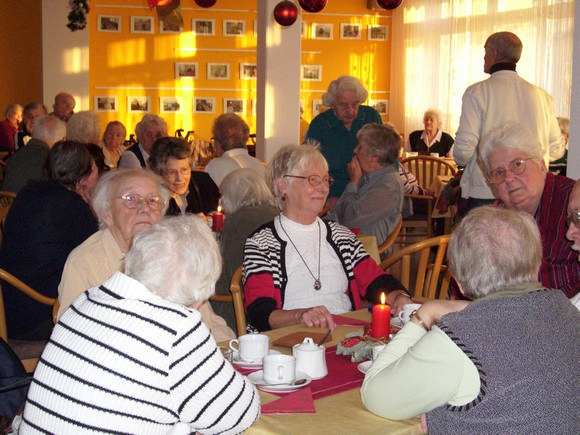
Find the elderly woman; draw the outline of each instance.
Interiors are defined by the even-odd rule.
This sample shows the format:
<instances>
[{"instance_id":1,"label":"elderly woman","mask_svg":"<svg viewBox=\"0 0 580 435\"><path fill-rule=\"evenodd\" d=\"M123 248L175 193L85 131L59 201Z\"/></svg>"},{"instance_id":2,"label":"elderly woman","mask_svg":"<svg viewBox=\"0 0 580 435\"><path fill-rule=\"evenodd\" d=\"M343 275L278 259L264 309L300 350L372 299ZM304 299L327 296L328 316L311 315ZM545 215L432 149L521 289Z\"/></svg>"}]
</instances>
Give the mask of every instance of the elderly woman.
<instances>
[{"instance_id":1,"label":"elderly woman","mask_svg":"<svg viewBox=\"0 0 580 435\"><path fill-rule=\"evenodd\" d=\"M382 124L381 115L373 108L361 104L368 98L368 92L357 78L345 75L331 82L326 93L322 97L324 105L329 106L330 110L325 111L314 118L310 124L306 137L306 142L315 141L319 143L322 154L326 159L330 168L329 172L335 181L330 189L330 198L327 206L331 208L337 201L349 182L349 176L346 168L352 157L354 149L357 145L356 135L362 126L371 122Z\"/></svg>"},{"instance_id":2,"label":"elderly woman","mask_svg":"<svg viewBox=\"0 0 580 435\"><path fill-rule=\"evenodd\" d=\"M23 107L18 104L12 104L5 110L5 119L0 122L0 151L6 152L10 155L14 153L16 149L15 137L18 131L19 124L22 120Z\"/></svg>"},{"instance_id":3,"label":"elderly woman","mask_svg":"<svg viewBox=\"0 0 580 435\"><path fill-rule=\"evenodd\" d=\"M162 218L168 203L169 193L163 185L162 179L148 170L134 169L119 169L105 174L98 183L93 199L93 207L99 219L100 230L87 239L69 254L58 289L59 307L58 317L60 318L76 297L89 288L103 282L117 271L121 270L124 254L128 252L135 236ZM224 320L215 315L208 304L204 304L199 310L202 314L203 319L218 341L234 338L234 333L225 324Z\"/></svg>"},{"instance_id":4,"label":"elderly woman","mask_svg":"<svg viewBox=\"0 0 580 435\"><path fill-rule=\"evenodd\" d=\"M98 144L100 133L100 120L99 115L91 111L80 111L72 115L67 123L67 131L66 136L67 140L75 141L85 143Z\"/></svg>"},{"instance_id":5,"label":"elderly woman","mask_svg":"<svg viewBox=\"0 0 580 435\"><path fill-rule=\"evenodd\" d=\"M341 224L350 228L358 228L362 233L376 236L377 244L381 245L393 230L399 221L402 209L404 194L404 188L398 170L401 145L401 139L399 134L392 126L370 123L363 126L357 134L358 144L354 151L354 155L347 167L350 181L334 208L329 212L329 219L335 219Z\"/></svg>"},{"instance_id":6,"label":"elderly woman","mask_svg":"<svg viewBox=\"0 0 580 435\"><path fill-rule=\"evenodd\" d=\"M177 433L231 434L244 432L258 417L260 409L259 396L249 380L236 371L226 362L197 310L214 293L214 284L220 273L221 260L218 247L207 225L195 215L163 220L136 235L125 259L125 273L117 272L101 285L91 288L74 301L72 309L66 311L57 325L39 363L29 392L20 430L24 432L39 430L48 433L77 433L85 431L104 433ZM147 207L154 202L152 197L140 197Z\"/></svg>"},{"instance_id":7,"label":"elderly woman","mask_svg":"<svg viewBox=\"0 0 580 435\"><path fill-rule=\"evenodd\" d=\"M252 169L246 168L235 170L226 176L222 182L220 189L222 195L220 202L226 215L221 236L221 251L224 263L221 275L216 285L216 294L230 295L229 289L231 278L237 268L242 264L244 256L244 245L247 237L258 228L264 224L273 220L279 213L279 209L275 205L274 198L268 186L261 175ZM214 310L225 319L230 327L235 328L235 318L232 304L223 302L211 301Z\"/></svg>"},{"instance_id":8,"label":"elderly woman","mask_svg":"<svg viewBox=\"0 0 580 435\"><path fill-rule=\"evenodd\" d=\"M424 112L423 120L424 130L418 130L411 133L405 145L404 151L409 152L417 152L421 155L428 155L435 152L440 157L452 157L452 152L454 140L450 135L442 131L442 115L441 111L435 108L431 108Z\"/></svg>"},{"instance_id":9,"label":"elderly woman","mask_svg":"<svg viewBox=\"0 0 580 435\"><path fill-rule=\"evenodd\" d=\"M478 148L487 178L498 201L497 206L527 212L534 217L540 229L543 243L543 256L539 279L546 287L562 289L568 297L574 296L580 288L580 272L574 252L570 248L570 242L566 240L566 205L575 180L548 172L544 160L544 153L538 140L527 127L521 124L511 122L491 131L483 139Z\"/></svg>"},{"instance_id":10,"label":"elderly woman","mask_svg":"<svg viewBox=\"0 0 580 435\"><path fill-rule=\"evenodd\" d=\"M332 315L362 308L364 298L375 302L381 292L388 292L387 301L397 313L403 304L411 302L402 284L379 268L350 230L334 222L324 222L318 216L324 206L331 182L326 161L318 150L309 145L297 146L290 145L279 150L268 167L269 180L282 214L252 234L246 241L243 268L243 282L248 323L261 331L301 323L311 327L335 327Z\"/></svg>"},{"instance_id":11,"label":"elderly woman","mask_svg":"<svg viewBox=\"0 0 580 435\"><path fill-rule=\"evenodd\" d=\"M125 149L124 144L126 136L126 127L119 121L110 121L107 125L102 139L99 144L103 151L105 158L105 164L111 169L116 168L119 160Z\"/></svg>"},{"instance_id":12,"label":"elderly woman","mask_svg":"<svg viewBox=\"0 0 580 435\"><path fill-rule=\"evenodd\" d=\"M219 198L219 190L207 173L191 170L191 151L189 143L183 139L172 137L164 137L156 141L153 145L149 162L150 169L164 178L165 182L171 193L167 215L178 215L188 213L202 213L207 214L217 209Z\"/></svg>"},{"instance_id":13,"label":"elderly woman","mask_svg":"<svg viewBox=\"0 0 580 435\"><path fill-rule=\"evenodd\" d=\"M388 419L403 419L426 413L425 433L531 433L579 433L577 389L571 386L577 381L580 314L559 290L545 288L537 279L542 253L539 231L532 217L526 213L486 206L474 209L462 221L452 235L448 248L449 268L464 293L476 301L429 301L411 314L411 319L380 354L367 373L361 391L363 403L372 412Z\"/></svg>"},{"instance_id":14,"label":"elderly woman","mask_svg":"<svg viewBox=\"0 0 580 435\"><path fill-rule=\"evenodd\" d=\"M118 162L118 167L125 168L132 168L134 169L147 167L147 165L153 144L159 138L168 136L167 131L167 124L165 120L157 115L150 114L146 114L135 128L138 143L128 148L121 156Z\"/></svg>"},{"instance_id":15,"label":"elderly woman","mask_svg":"<svg viewBox=\"0 0 580 435\"><path fill-rule=\"evenodd\" d=\"M63 141L55 144L48 153L49 180L30 180L18 194L7 215L0 253L0 266L43 295L55 298L65 262L70 252L98 229L97 221L89 206L98 178L97 168L85 144ZM8 284L2 284L8 330L8 336L14 339L35 340L48 340L52 327L52 307L34 301Z\"/></svg>"},{"instance_id":16,"label":"elderly woman","mask_svg":"<svg viewBox=\"0 0 580 435\"><path fill-rule=\"evenodd\" d=\"M217 117L214 122L212 130L218 157L211 160L205 168L217 186L219 186L226 175L235 170L241 168L250 168L255 170L263 176L265 175L265 170L261 161L249 155L246 145L249 137L249 127L245 121L239 116L233 113L226 113Z\"/></svg>"}]
</instances>

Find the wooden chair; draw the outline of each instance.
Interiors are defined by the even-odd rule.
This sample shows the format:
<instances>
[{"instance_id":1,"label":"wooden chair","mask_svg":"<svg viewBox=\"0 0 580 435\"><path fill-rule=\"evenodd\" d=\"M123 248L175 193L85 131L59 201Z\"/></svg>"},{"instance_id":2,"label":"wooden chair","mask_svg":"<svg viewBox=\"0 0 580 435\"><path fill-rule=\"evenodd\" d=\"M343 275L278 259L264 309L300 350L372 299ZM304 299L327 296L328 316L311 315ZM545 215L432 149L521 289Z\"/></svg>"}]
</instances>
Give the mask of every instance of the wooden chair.
<instances>
[{"instance_id":1,"label":"wooden chair","mask_svg":"<svg viewBox=\"0 0 580 435\"><path fill-rule=\"evenodd\" d=\"M21 360L27 372L32 373L36 367L39 358L46 344L46 341L37 341L9 340L7 330L4 302L1 287L0 288L0 337L7 341L17 355ZM53 322L56 318L58 310L58 299L45 296L37 292L17 278L3 269L0 269L0 280L8 283L34 300L46 305L52 306L52 310Z\"/></svg>"},{"instance_id":2,"label":"wooden chair","mask_svg":"<svg viewBox=\"0 0 580 435\"><path fill-rule=\"evenodd\" d=\"M385 240L378 248L378 252L380 256L381 255L387 251L393 244L397 238L401 230L403 224L403 220L402 216L401 216L396 226L389 236Z\"/></svg>"},{"instance_id":3,"label":"wooden chair","mask_svg":"<svg viewBox=\"0 0 580 435\"><path fill-rule=\"evenodd\" d=\"M247 326L244 304L244 299L242 283L242 266L239 266L232 276L230 283L230 290L233 300L236 323L236 328L238 336L246 334Z\"/></svg>"},{"instance_id":4,"label":"wooden chair","mask_svg":"<svg viewBox=\"0 0 580 435\"><path fill-rule=\"evenodd\" d=\"M450 237L450 235L443 235L412 244L388 256L380 265L386 272L394 265L400 266L400 273L393 272L412 294L414 299L418 300L431 299L449 299L449 286L451 278L445 262L445 256ZM437 248L433 260L432 248ZM412 287L411 275L416 279ZM415 260L416 267L412 267L412 260Z\"/></svg>"},{"instance_id":5,"label":"wooden chair","mask_svg":"<svg viewBox=\"0 0 580 435\"><path fill-rule=\"evenodd\" d=\"M16 193L7 191L0 191L0 241L5 228L5 220L9 210L16 196Z\"/></svg>"}]
</instances>

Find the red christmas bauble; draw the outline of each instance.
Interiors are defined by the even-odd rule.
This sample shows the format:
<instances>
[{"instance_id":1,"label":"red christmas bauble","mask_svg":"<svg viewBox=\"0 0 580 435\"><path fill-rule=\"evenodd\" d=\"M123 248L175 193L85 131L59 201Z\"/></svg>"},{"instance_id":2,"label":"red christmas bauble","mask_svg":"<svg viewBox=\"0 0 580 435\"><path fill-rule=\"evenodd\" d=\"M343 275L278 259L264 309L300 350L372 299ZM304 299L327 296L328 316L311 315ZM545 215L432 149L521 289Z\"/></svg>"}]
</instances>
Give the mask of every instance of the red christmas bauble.
<instances>
[{"instance_id":1,"label":"red christmas bauble","mask_svg":"<svg viewBox=\"0 0 580 435\"><path fill-rule=\"evenodd\" d=\"M391 10L397 8L402 2L402 0L377 0L378 5L382 7L383 8Z\"/></svg>"},{"instance_id":2,"label":"red christmas bauble","mask_svg":"<svg viewBox=\"0 0 580 435\"><path fill-rule=\"evenodd\" d=\"M284 0L277 4L275 8L273 13L275 19L277 23L283 26L289 26L293 24L296 20L298 16L298 9L296 5L292 1L288 0Z\"/></svg>"},{"instance_id":3,"label":"red christmas bauble","mask_svg":"<svg viewBox=\"0 0 580 435\"><path fill-rule=\"evenodd\" d=\"M299 0L299 3L302 8L303 9L309 12L313 12L313 13L321 11L326 5L327 4L327 0Z\"/></svg>"},{"instance_id":4,"label":"red christmas bauble","mask_svg":"<svg viewBox=\"0 0 580 435\"><path fill-rule=\"evenodd\" d=\"M217 0L195 0L195 3L201 7L208 8L214 5L216 5L215 4Z\"/></svg>"}]
</instances>

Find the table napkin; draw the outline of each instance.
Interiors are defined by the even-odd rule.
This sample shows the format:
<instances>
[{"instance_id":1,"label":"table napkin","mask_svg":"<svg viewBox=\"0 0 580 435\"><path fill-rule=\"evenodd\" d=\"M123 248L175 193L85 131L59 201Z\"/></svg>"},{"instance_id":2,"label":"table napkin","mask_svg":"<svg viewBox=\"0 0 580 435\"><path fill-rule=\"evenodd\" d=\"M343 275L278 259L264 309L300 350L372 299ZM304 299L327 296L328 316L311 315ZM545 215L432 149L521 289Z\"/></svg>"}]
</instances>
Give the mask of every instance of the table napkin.
<instances>
[{"instance_id":1,"label":"table napkin","mask_svg":"<svg viewBox=\"0 0 580 435\"><path fill-rule=\"evenodd\" d=\"M348 317L339 315L332 315L332 317L337 326L341 326L339 325L346 326L364 326L369 325L369 322Z\"/></svg>"},{"instance_id":2,"label":"table napkin","mask_svg":"<svg viewBox=\"0 0 580 435\"><path fill-rule=\"evenodd\" d=\"M328 375L321 379L317 380L313 380L309 387L312 389L312 395L315 400L355 388L359 388L364 380L364 376L358 369L358 363L351 363L349 356L339 355L336 354L337 346L326 348L325 354L328 371Z\"/></svg>"},{"instance_id":3,"label":"table napkin","mask_svg":"<svg viewBox=\"0 0 580 435\"><path fill-rule=\"evenodd\" d=\"M311 390L309 386L290 394L287 394L281 398L261 406L261 410L262 414L288 414L311 413L316 413Z\"/></svg>"}]
</instances>

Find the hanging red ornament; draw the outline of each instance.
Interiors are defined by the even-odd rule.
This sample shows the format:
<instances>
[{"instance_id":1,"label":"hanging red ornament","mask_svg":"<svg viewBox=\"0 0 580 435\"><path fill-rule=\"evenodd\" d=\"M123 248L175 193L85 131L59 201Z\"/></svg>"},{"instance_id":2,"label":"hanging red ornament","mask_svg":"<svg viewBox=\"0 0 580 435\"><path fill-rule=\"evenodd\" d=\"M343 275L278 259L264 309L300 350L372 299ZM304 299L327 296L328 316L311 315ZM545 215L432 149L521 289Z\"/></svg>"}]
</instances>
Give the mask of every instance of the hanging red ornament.
<instances>
[{"instance_id":1,"label":"hanging red ornament","mask_svg":"<svg viewBox=\"0 0 580 435\"><path fill-rule=\"evenodd\" d=\"M302 8L308 12L313 12L313 13L321 11L326 5L327 4L327 0L299 0L299 3Z\"/></svg>"},{"instance_id":2,"label":"hanging red ornament","mask_svg":"<svg viewBox=\"0 0 580 435\"><path fill-rule=\"evenodd\" d=\"M402 2L402 0L377 0L378 5L385 9L389 9L390 10L397 8Z\"/></svg>"},{"instance_id":3,"label":"hanging red ornament","mask_svg":"<svg viewBox=\"0 0 580 435\"><path fill-rule=\"evenodd\" d=\"M276 22L282 26L289 26L293 24L297 20L298 14L298 9L296 5L292 1L288 0L284 0L277 4L273 12Z\"/></svg>"},{"instance_id":4,"label":"hanging red ornament","mask_svg":"<svg viewBox=\"0 0 580 435\"><path fill-rule=\"evenodd\" d=\"M215 4L217 0L195 0L195 3L201 7L208 8L214 5L216 5Z\"/></svg>"}]
</instances>

